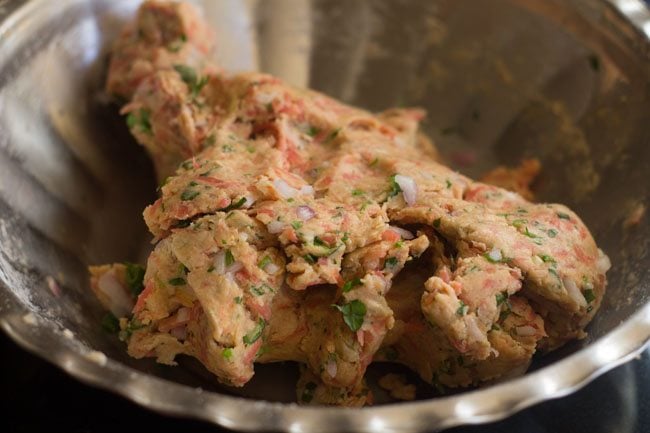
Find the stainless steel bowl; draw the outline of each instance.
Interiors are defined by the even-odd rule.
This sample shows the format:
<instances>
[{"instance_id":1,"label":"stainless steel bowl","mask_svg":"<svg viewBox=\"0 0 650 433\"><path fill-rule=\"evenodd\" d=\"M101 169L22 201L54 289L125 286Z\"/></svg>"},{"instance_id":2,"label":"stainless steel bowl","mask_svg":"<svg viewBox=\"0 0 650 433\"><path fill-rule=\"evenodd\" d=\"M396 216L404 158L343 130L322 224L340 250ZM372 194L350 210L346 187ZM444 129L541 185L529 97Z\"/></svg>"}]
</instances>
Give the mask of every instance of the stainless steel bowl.
<instances>
[{"instance_id":1,"label":"stainless steel bowl","mask_svg":"<svg viewBox=\"0 0 650 433\"><path fill-rule=\"evenodd\" d=\"M537 185L542 200L564 202L580 213L613 263L604 307L589 328L589 337L535 361L528 375L471 391L402 404L387 404L361 409L299 407L291 403L295 370L291 365L261 366L252 383L239 391L217 386L212 378L190 361L175 369L128 358L120 341L100 331L101 309L88 290L86 264L143 259L149 239L139 213L154 198L155 188L151 166L102 92L108 44L137 7L138 0L0 1L0 325L15 341L83 381L114 391L140 404L159 411L204 419L233 429L305 431L415 431L496 420L539 401L568 394L605 371L635 356L650 337L650 226L647 214L633 225L628 218L650 199L650 48L650 14L638 0L509 0L363 1L323 0L205 1L206 13L218 29L218 60L232 70L257 67L373 110L403 104L424 106L430 114L426 127L450 162L473 176L498 163L513 163L526 156L539 156L545 167Z\"/></svg>"}]
</instances>

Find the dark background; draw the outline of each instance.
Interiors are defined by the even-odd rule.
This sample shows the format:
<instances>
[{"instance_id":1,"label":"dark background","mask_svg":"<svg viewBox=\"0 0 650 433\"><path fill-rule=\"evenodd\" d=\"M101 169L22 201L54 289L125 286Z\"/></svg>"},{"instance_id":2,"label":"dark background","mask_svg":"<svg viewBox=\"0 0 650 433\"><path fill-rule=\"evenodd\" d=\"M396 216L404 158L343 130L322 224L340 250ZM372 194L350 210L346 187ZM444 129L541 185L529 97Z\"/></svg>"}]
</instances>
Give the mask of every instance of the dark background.
<instances>
[{"instance_id":1,"label":"dark background","mask_svg":"<svg viewBox=\"0 0 650 433\"><path fill-rule=\"evenodd\" d=\"M224 430L202 422L163 416L140 407L116 395L81 384L57 368L22 350L0 331L0 351L2 358L0 373L0 432L110 432L139 430L158 433L173 432L219 432ZM451 429L446 433L481 433L512 432L539 433L543 432L635 433L650 433L650 347L640 357L602 376L581 390L567 397L540 404L497 423Z\"/></svg>"}]
</instances>

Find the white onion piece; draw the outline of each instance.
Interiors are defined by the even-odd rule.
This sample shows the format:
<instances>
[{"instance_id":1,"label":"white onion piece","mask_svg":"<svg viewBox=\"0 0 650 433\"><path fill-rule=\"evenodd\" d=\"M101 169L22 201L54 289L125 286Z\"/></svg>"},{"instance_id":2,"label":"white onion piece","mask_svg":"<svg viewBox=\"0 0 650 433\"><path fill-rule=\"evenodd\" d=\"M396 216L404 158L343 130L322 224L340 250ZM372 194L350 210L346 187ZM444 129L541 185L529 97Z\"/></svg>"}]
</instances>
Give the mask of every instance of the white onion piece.
<instances>
[{"instance_id":1,"label":"white onion piece","mask_svg":"<svg viewBox=\"0 0 650 433\"><path fill-rule=\"evenodd\" d=\"M273 100L275 100L277 95L273 93L259 92L255 95L255 97L256 101L260 104L264 106L268 105L268 104L273 102Z\"/></svg>"},{"instance_id":2,"label":"white onion piece","mask_svg":"<svg viewBox=\"0 0 650 433\"><path fill-rule=\"evenodd\" d=\"M245 202L243 203L242 208L249 208L255 203L256 199L252 196L250 194L243 197L245 198Z\"/></svg>"},{"instance_id":3,"label":"white onion piece","mask_svg":"<svg viewBox=\"0 0 650 433\"><path fill-rule=\"evenodd\" d=\"M475 341L482 341L486 339L485 335L481 331L478 325L475 317L469 316L467 322L466 320L467 326L467 330L469 334L470 338L471 338Z\"/></svg>"},{"instance_id":4,"label":"white onion piece","mask_svg":"<svg viewBox=\"0 0 650 433\"><path fill-rule=\"evenodd\" d=\"M270 274L274 274L278 272L280 268L275 264L273 263L268 263L264 268L265 271Z\"/></svg>"},{"instance_id":5,"label":"white onion piece","mask_svg":"<svg viewBox=\"0 0 650 433\"><path fill-rule=\"evenodd\" d=\"M389 229L395 232L400 235L403 239L410 240L414 238L414 235L409 231L396 226L389 226Z\"/></svg>"},{"instance_id":6,"label":"white onion piece","mask_svg":"<svg viewBox=\"0 0 650 433\"><path fill-rule=\"evenodd\" d=\"M488 256L491 260L495 262L499 262L502 261L503 257L500 249L496 248L493 248L488 254Z\"/></svg>"},{"instance_id":7,"label":"white onion piece","mask_svg":"<svg viewBox=\"0 0 650 433\"><path fill-rule=\"evenodd\" d=\"M537 334L537 330L534 327L530 326L517 326L516 329L517 335L524 337L533 336Z\"/></svg>"},{"instance_id":8,"label":"white onion piece","mask_svg":"<svg viewBox=\"0 0 650 433\"><path fill-rule=\"evenodd\" d=\"M294 188L290 186L282 179L276 179L272 182L275 188L280 197L286 199L294 197L298 191Z\"/></svg>"},{"instance_id":9,"label":"white onion piece","mask_svg":"<svg viewBox=\"0 0 650 433\"><path fill-rule=\"evenodd\" d=\"M586 300L574 281L566 276L562 281L564 286L565 287L570 298L581 307L587 307L587 303Z\"/></svg>"},{"instance_id":10,"label":"white onion piece","mask_svg":"<svg viewBox=\"0 0 650 433\"><path fill-rule=\"evenodd\" d=\"M302 187L301 186L300 192L301 194L306 195L314 195L314 190L312 186L310 185L306 185Z\"/></svg>"},{"instance_id":11,"label":"white onion piece","mask_svg":"<svg viewBox=\"0 0 650 433\"><path fill-rule=\"evenodd\" d=\"M184 326L179 326L171 329L170 332L171 335L178 340L185 340L187 335L187 333L186 326L182 325Z\"/></svg>"},{"instance_id":12,"label":"white onion piece","mask_svg":"<svg viewBox=\"0 0 650 433\"><path fill-rule=\"evenodd\" d=\"M190 309L186 307L180 307L176 314L175 321L178 324L185 323L189 320L190 316Z\"/></svg>"},{"instance_id":13,"label":"white onion piece","mask_svg":"<svg viewBox=\"0 0 650 433\"><path fill-rule=\"evenodd\" d=\"M222 275L224 274L226 270L225 259L225 252L224 250L220 250L215 256L213 262L214 268L214 272L217 274Z\"/></svg>"},{"instance_id":14,"label":"white onion piece","mask_svg":"<svg viewBox=\"0 0 650 433\"><path fill-rule=\"evenodd\" d=\"M226 269L226 273L235 273L242 269L244 267L242 263L240 261L236 261L228 267Z\"/></svg>"},{"instance_id":15,"label":"white onion piece","mask_svg":"<svg viewBox=\"0 0 650 433\"><path fill-rule=\"evenodd\" d=\"M271 222L267 225L268 232L272 234L276 234L281 232L285 229L285 225L284 223L280 221L275 220Z\"/></svg>"},{"instance_id":16,"label":"white onion piece","mask_svg":"<svg viewBox=\"0 0 650 433\"><path fill-rule=\"evenodd\" d=\"M397 174L395 177L395 181L399 186L402 191L404 199L409 207L415 204L417 197L417 186L414 180L410 177Z\"/></svg>"},{"instance_id":17,"label":"white onion piece","mask_svg":"<svg viewBox=\"0 0 650 433\"><path fill-rule=\"evenodd\" d=\"M245 242L248 240L248 234L244 232L240 232L239 235L239 239Z\"/></svg>"},{"instance_id":18,"label":"white onion piece","mask_svg":"<svg viewBox=\"0 0 650 433\"><path fill-rule=\"evenodd\" d=\"M325 368L327 373L333 378L336 376L337 372L337 365L336 361L331 359L327 363Z\"/></svg>"},{"instance_id":19,"label":"white onion piece","mask_svg":"<svg viewBox=\"0 0 650 433\"><path fill-rule=\"evenodd\" d=\"M108 300L107 308L117 317L123 317L128 315L132 310L134 305L133 301L126 288L121 285L115 274L115 270L111 270L103 274L98 281L98 289L105 295Z\"/></svg>"},{"instance_id":20,"label":"white onion piece","mask_svg":"<svg viewBox=\"0 0 650 433\"><path fill-rule=\"evenodd\" d=\"M304 221L307 221L315 217L316 213L315 212L311 207L307 206L299 206L296 210L297 217Z\"/></svg>"},{"instance_id":21,"label":"white onion piece","mask_svg":"<svg viewBox=\"0 0 650 433\"><path fill-rule=\"evenodd\" d=\"M598 249L599 256L596 262L596 267L599 272L604 274L605 273L611 268L611 262L608 256L603 253L602 250Z\"/></svg>"}]
</instances>

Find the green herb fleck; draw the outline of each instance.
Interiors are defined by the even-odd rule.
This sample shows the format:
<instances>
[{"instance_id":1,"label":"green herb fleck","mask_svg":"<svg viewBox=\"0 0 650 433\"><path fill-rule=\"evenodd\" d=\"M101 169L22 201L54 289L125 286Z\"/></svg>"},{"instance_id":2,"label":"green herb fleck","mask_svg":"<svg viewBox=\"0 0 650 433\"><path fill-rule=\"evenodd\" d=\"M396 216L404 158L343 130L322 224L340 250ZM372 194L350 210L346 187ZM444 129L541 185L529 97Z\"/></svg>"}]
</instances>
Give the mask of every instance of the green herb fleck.
<instances>
[{"instance_id":1,"label":"green herb fleck","mask_svg":"<svg viewBox=\"0 0 650 433\"><path fill-rule=\"evenodd\" d=\"M200 192L194 189L192 189L188 188L183 191L181 195L181 200L184 201L190 201L194 199L199 195L200 195Z\"/></svg>"},{"instance_id":2,"label":"green herb fleck","mask_svg":"<svg viewBox=\"0 0 650 433\"><path fill-rule=\"evenodd\" d=\"M433 225L435 228L439 228L441 224L441 218L438 218L433 221Z\"/></svg>"},{"instance_id":3,"label":"green herb fleck","mask_svg":"<svg viewBox=\"0 0 650 433\"><path fill-rule=\"evenodd\" d=\"M199 78L195 70L187 65L178 64L174 65L174 69L180 74L181 78L186 84L190 93L192 98L196 98L202 89L208 82L208 78L207 76Z\"/></svg>"},{"instance_id":4,"label":"green herb fleck","mask_svg":"<svg viewBox=\"0 0 650 433\"><path fill-rule=\"evenodd\" d=\"M396 267L398 263L398 259L395 257L390 257L386 259L385 262L384 268L387 268L392 269Z\"/></svg>"},{"instance_id":5,"label":"green herb fleck","mask_svg":"<svg viewBox=\"0 0 650 433\"><path fill-rule=\"evenodd\" d=\"M234 150L233 146L230 144L226 144L222 146L222 151L225 153L232 153Z\"/></svg>"},{"instance_id":6,"label":"green herb fleck","mask_svg":"<svg viewBox=\"0 0 650 433\"><path fill-rule=\"evenodd\" d=\"M452 187L452 182L448 179L446 179L446 188L448 189Z\"/></svg>"},{"instance_id":7,"label":"green herb fleck","mask_svg":"<svg viewBox=\"0 0 650 433\"><path fill-rule=\"evenodd\" d=\"M272 262L272 261L271 257L267 255L268 256L264 256L258 263L258 267L262 269L263 269Z\"/></svg>"},{"instance_id":8,"label":"green herb fleck","mask_svg":"<svg viewBox=\"0 0 650 433\"><path fill-rule=\"evenodd\" d=\"M333 130L327 137L324 142L326 144L334 140L338 135L341 130L341 128L336 128L338 129Z\"/></svg>"},{"instance_id":9,"label":"green herb fleck","mask_svg":"<svg viewBox=\"0 0 650 433\"><path fill-rule=\"evenodd\" d=\"M264 285L260 285L262 286L251 286L250 289L251 293L252 293L257 296L261 296L264 295L265 291L264 290Z\"/></svg>"},{"instance_id":10,"label":"green herb fleck","mask_svg":"<svg viewBox=\"0 0 650 433\"><path fill-rule=\"evenodd\" d=\"M246 198L242 197L236 202L231 201L231 204L225 207L226 208L219 209L219 211L226 212L237 209L241 208L246 202Z\"/></svg>"},{"instance_id":11,"label":"green herb fleck","mask_svg":"<svg viewBox=\"0 0 650 433\"><path fill-rule=\"evenodd\" d=\"M377 158L376 156L369 164L370 167L374 167L378 164L379 160L378 156Z\"/></svg>"},{"instance_id":12,"label":"green herb fleck","mask_svg":"<svg viewBox=\"0 0 650 433\"><path fill-rule=\"evenodd\" d=\"M362 285L362 283L360 278L355 278L355 279L348 281L343 285L342 290L345 293L350 291L355 287L361 285Z\"/></svg>"},{"instance_id":13,"label":"green herb fleck","mask_svg":"<svg viewBox=\"0 0 650 433\"><path fill-rule=\"evenodd\" d=\"M131 291L134 296L138 296L144 288L143 283L145 273L145 269L142 265L127 262L125 263L126 269L126 281L127 285Z\"/></svg>"},{"instance_id":14,"label":"green herb fleck","mask_svg":"<svg viewBox=\"0 0 650 433\"><path fill-rule=\"evenodd\" d=\"M501 292L495 295L496 299L497 306L499 306L504 303L507 299L508 295L507 296L507 292L503 291L505 292Z\"/></svg>"},{"instance_id":15,"label":"green herb fleck","mask_svg":"<svg viewBox=\"0 0 650 433\"><path fill-rule=\"evenodd\" d=\"M150 110L143 108L135 112L130 112L127 117L127 126L131 129L138 127L141 132L149 135L153 135L152 126L150 120Z\"/></svg>"},{"instance_id":16,"label":"green herb fleck","mask_svg":"<svg viewBox=\"0 0 650 433\"><path fill-rule=\"evenodd\" d=\"M233 299L236 304L242 304L243 300L244 299L240 296L238 296L234 298Z\"/></svg>"},{"instance_id":17,"label":"green herb fleck","mask_svg":"<svg viewBox=\"0 0 650 433\"><path fill-rule=\"evenodd\" d=\"M570 216L568 214L561 212L557 212L556 215L561 219L570 220Z\"/></svg>"},{"instance_id":18,"label":"green herb fleck","mask_svg":"<svg viewBox=\"0 0 650 433\"><path fill-rule=\"evenodd\" d=\"M539 236L533 233L528 230L528 227L525 227L525 230L523 234L528 237L533 239L538 238L539 238Z\"/></svg>"},{"instance_id":19,"label":"green herb fleck","mask_svg":"<svg viewBox=\"0 0 650 433\"><path fill-rule=\"evenodd\" d=\"M593 289L587 289L583 291L583 295L588 304L589 303L593 302L596 298L595 294Z\"/></svg>"},{"instance_id":20,"label":"green herb fleck","mask_svg":"<svg viewBox=\"0 0 650 433\"><path fill-rule=\"evenodd\" d=\"M125 328L119 332L119 339L122 341L127 341L132 335L134 331L141 329L146 326L142 324L136 319L131 319L127 324Z\"/></svg>"},{"instance_id":21,"label":"green herb fleck","mask_svg":"<svg viewBox=\"0 0 650 433\"><path fill-rule=\"evenodd\" d=\"M515 219L517 220L513 220L511 224L515 227L518 228L522 227L523 226L527 223L527 220L523 219Z\"/></svg>"},{"instance_id":22,"label":"green herb fleck","mask_svg":"<svg viewBox=\"0 0 650 433\"><path fill-rule=\"evenodd\" d=\"M553 229L549 229L547 232L547 235L551 238L555 238L558 233L557 230Z\"/></svg>"},{"instance_id":23,"label":"green herb fleck","mask_svg":"<svg viewBox=\"0 0 650 433\"><path fill-rule=\"evenodd\" d=\"M303 224L301 221L296 221L298 220L291 222L291 226L296 230L300 230L298 229L302 228Z\"/></svg>"},{"instance_id":24,"label":"green herb fleck","mask_svg":"<svg viewBox=\"0 0 650 433\"><path fill-rule=\"evenodd\" d=\"M244 344L250 345L257 341L261 337L266 325L266 321L264 319L260 318L256 325L254 329L244 336L243 339Z\"/></svg>"},{"instance_id":25,"label":"green herb fleck","mask_svg":"<svg viewBox=\"0 0 650 433\"><path fill-rule=\"evenodd\" d=\"M301 401L305 403L310 403L313 399L315 391L317 387L316 383L312 382L308 382L305 386L305 387L301 395Z\"/></svg>"},{"instance_id":26,"label":"green herb fleck","mask_svg":"<svg viewBox=\"0 0 650 433\"><path fill-rule=\"evenodd\" d=\"M389 198L390 198L397 195L398 193L402 192L401 188L395 179L396 175L395 173L394 175L390 176L389 181L388 199Z\"/></svg>"},{"instance_id":27,"label":"green herb fleck","mask_svg":"<svg viewBox=\"0 0 650 433\"><path fill-rule=\"evenodd\" d=\"M469 307L461 300L460 299L458 308L456 311L456 315L460 316L464 316L466 314Z\"/></svg>"},{"instance_id":28,"label":"green herb fleck","mask_svg":"<svg viewBox=\"0 0 650 433\"><path fill-rule=\"evenodd\" d=\"M225 252L225 266L227 267L232 265L235 261L234 257L230 249L227 249Z\"/></svg>"},{"instance_id":29,"label":"green herb fleck","mask_svg":"<svg viewBox=\"0 0 650 433\"><path fill-rule=\"evenodd\" d=\"M310 137L314 137L318 135L320 131L320 129L312 125L310 125L306 132Z\"/></svg>"},{"instance_id":30,"label":"green herb fleck","mask_svg":"<svg viewBox=\"0 0 650 433\"><path fill-rule=\"evenodd\" d=\"M232 348L224 348L222 351L222 357L227 360L231 360L232 356L233 356L233 352Z\"/></svg>"},{"instance_id":31,"label":"green herb fleck","mask_svg":"<svg viewBox=\"0 0 650 433\"><path fill-rule=\"evenodd\" d=\"M343 305L334 305L332 306L342 313L345 324L354 332L358 331L361 327L364 321L365 315L367 310L365 304L360 301L355 299L350 302Z\"/></svg>"},{"instance_id":32,"label":"green herb fleck","mask_svg":"<svg viewBox=\"0 0 650 433\"><path fill-rule=\"evenodd\" d=\"M302 257L310 264L314 264L318 261L318 257L312 254L306 254L306 255Z\"/></svg>"},{"instance_id":33,"label":"green herb fleck","mask_svg":"<svg viewBox=\"0 0 650 433\"><path fill-rule=\"evenodd\" d=\"M551 256L545 254L541 254L537 256L545 263L556 263L555 259Z\"/></svg>"},{"instance_id":34,"label":"green herb fleck","mask_svg":"<svg viewBox=\"0 0 650 433\"><path fill-rule=\"evenodd\" d=\"M120 330L119 321L113 314L109 312L109 313L105 314L101 322L101 326L104 331L111 334L117 334Z\"/></svg>"},{"instance_id":35,"label":"green herb fleck","mask_svg":"<svg viewBox=\"0 0 650 433\"><path fill-rule=\"evenodd\" d=\"M169 280L168 281L169 284L173 286L180 286L185 285L187 284L185 279L181 277L176 277Z\"/></svg>"},{"instance_id":36,"label":"green herb fleck","mask_svg":"<svg viewBox=\"0 0 650 433\"><path fill-rule=\"evenodd\" d=\"M360 196L365 194L365 192L363 190L359 189L353 189L352 192L352 196Z\"/></svg>"}]
</instances>

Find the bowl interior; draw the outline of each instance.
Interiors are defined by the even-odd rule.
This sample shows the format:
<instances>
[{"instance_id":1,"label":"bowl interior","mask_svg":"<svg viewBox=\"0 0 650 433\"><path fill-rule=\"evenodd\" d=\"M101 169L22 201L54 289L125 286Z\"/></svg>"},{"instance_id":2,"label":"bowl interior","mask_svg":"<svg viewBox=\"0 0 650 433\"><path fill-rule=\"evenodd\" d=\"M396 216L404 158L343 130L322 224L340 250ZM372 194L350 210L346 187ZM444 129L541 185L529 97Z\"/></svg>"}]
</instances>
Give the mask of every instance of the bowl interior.
<instances>
[{"instance_id":1,"label":"bowl interior","mask_svg":"<svg viewBox=\"0 0 650 433\"><path fill-rule=\"evenodd\" d=\"M230 71L259 68L302 86L309 86L373 111L403 105L425 107L429 114L423 127L434 139L450 165L474 177L499 164L515 164L525 157L539 157L544 167L535 187L541 200L568 204L582 217L613 264L604 305L588 329L589 337L534 362L537 369L595 342L645 305L650 300L650 226L647 215L630 227L629 217L650 198L650 65L646 40L603 2L580 0L493 0L486 8L471 0L400 1L376 0L370 2L335 0L294 1L270 0L257 3L203 1L206 14L217 29L217 60ZM292 401L296 369L289 365L260 366L252 383L238 390L221 387L196 362L184 361L181 369L130 359L118 339L103 332L99 324L104 313L88 289L86 265L118 261L144 261L151 246L140 212L156 197L153 170L145 154L129 136L125 123L102 91L109 44L136 9L139 1L64 0L41 4L10 2L5 8L0 33L0 313L6 327L21 328L24 314L30 311L65 344L87 346L135 369L188 385L274 401ZM75 337L67 341L62 329L71 330Z\"/></svg>"}]
</instances>

